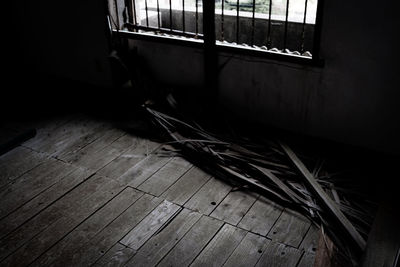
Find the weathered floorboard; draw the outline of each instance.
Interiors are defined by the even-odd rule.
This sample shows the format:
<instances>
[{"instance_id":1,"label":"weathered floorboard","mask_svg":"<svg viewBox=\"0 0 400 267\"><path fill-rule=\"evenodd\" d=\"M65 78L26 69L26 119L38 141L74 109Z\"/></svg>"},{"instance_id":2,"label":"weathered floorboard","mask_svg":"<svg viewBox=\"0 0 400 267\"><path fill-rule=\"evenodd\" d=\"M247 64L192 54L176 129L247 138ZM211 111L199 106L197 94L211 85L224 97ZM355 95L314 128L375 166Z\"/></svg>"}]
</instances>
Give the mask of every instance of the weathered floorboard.
<instances>
[{"instance_id":1,"label":"weathered floorboard","mask_svg":"<svg viewBox=\"0 0 400 267\"><path fill-rule=\"evenodd\" d=\"M266 247L270 242L270 240L255 234L248 232L244 238L227 260L223 266L242 267L247 267L254 266L257 262L261 256Z\"/></svg>"},{"instance_id":2,"label":"weathered floorboard","mask_svg":"<svg viewBox=\"0 0 400 267\"><path fill-rule=\"evenodd\" d=\"M42 193L37 196L30 201L26 203L2 220L0 220L0 239L36 215L40 212L45 209L60 198L71 191L75 187L79 185L91 176L94 173L92 172L79 168L74 171L55 184Z\"/></svg>"},{"instance_id":3,"label":"weathered floorboard","mask_svg":"<svg viewBox=\"0 0 400 267\"><path fill-rule=\"evenodd\" d=\"M68 194L64 196L36 216L32 218L29 222L24 224L20 227L4 238L0 240L0 260L4 258L30 240L36 235L61 218L59 217L67 216L74 213L81 203L85 201L101 188L104 182L108 181L105 177L97 176L93 176L78 187L73 190Z\"/></svg>"},{"instance_id":4,"label":"weathered floorboard","mask_svg":"<svg viewBox=\"0 0 400 267\"><path fill-rule=\"evenodd\" d=\"M198 168L193 167L187 172L166 191L164 193L162 196L164 198L179 205L183 205L186 201L191 198L201 186L210 179L210 175L209 175Z\"/></svg>"},{"instance_id":5,"label":"weathered floorboard","mask_svg":"<svg viewBox=\"0 0 400 267\"><path fill-rule=\"evenodd\" d=\"M55 245L48 250L35 261L35 265L40 266L45 266L72 250L81 244L90 240L93 236L99 232L109 223L123 212L144 194L132 188L125 188L125 189L99 210L82 223L70 233Z\"/></svg>"},{"instance_id":6,"label":"weathered floorboard","mask_svg":"<svg viewBox=\"0 0 400 267\"><path fill-rule=\"evenodd\" d=\"M149 241L144 244L132 259L128 262L127 266L140 266L144 267L149 266L154 266L172 249L200 218L201 214L191 211L187 209L183 209L174 219L174 220L161 231L157 234L152 237Z\"/></svg>"},{"instance_id":7,"label":"weathered floorboard","mask_svg":"<svg viewBox=\"0 0 400 267\"><path fill-rule=\"evenodd\" d=\"M114 267L125 266L126 262L133 256L135 255L136 251L119 243L116 243L113 247L96 262L93 266L101 267L105 266L110 267Z\"/></svg>"},{"instance_id":8,"label":"weathered floorboard","mask_svg":"<svg viewBox=\"0 0 400 267\"><path fill-rule=\"evenodd\" d=\"M211 178L200 190L193 195L189 201L183 205L188 208L199 212L208 216L226 196L230 192L232 188L231 186L220 180L215 178Z\"/></svg>"},{"instance_id":9,"label":"weathered floorboard","mask_svg":"<svg viewBox=\"0 0 400 267\"><path fill-rule=\"evenodd\" d=\"M283 208L275 203L261 196L254 204L242 219L238 225L240 227L247 230L261 235L266 236L282 212Z\"/></svg>"},{"instance_id":10,"label":"weathered floorboard","mask_svg":"<svg viewBox=\"0 0 400 267\"><path fill-rule=\"evenodd\" d=\"M0 156L0 188L8 184L13 182L22 175L40 164L45 161L46 157L44 154L36 152L24 147L20 146Z\"/></svg>"},{"instance_id":11,"label":"weathered floorboard","mask_svg":"<svg viewBox=\"0 0 400 267\"><path fill-rule=\"evenodd\" d=\"M137 164L152 153L156 148L160 146L160 144L145 139L137 138L137 144L131 147L113 160L97 172L100 174L116 179L122 175L127 171L133 166Z\"/></svg>"},{"instance_id":12,"label":"weathered floorboard","mask_svg":"<svg viewBox=\"0 0 400 267\"><path fill-rule=\"evenodd\" d=\"M76 169L75 167L68 165L60 161L49 158L42 164L25 174L13 184L3 189L0 196L2 202L0 208L0 218L3 218L51 186Z\"/></svg>"},{"instance_id":13,"label":"weathered floorboard","mask_svg":"<svg viewBox=\"0 0 400 267\"><path fill-rule=\"evenodd\" d=\"M155 208L162 202L162 199L154 197L145 193L142 197L131 206L122 214L112 222L93 238L86 243L76 248L70 253L64 255L53 264L56 266L88 266L94 263L110 249L133 228Z\"/></svg>"},{"instance_id":14,"label":"weathered floorboard","mask_svg":"<svg viewBox=\"0 0 400 267\"><path fill-rule=\"evenodd\" d=\"M229 223L233 225L237 225L251 207L256 200L257 196L256 196L250 192L240 191L231 191L226 197L211 214L210 216Z\"/></svg>"},{"instance_id":15,"label":"weathered floorboard","mask_svg":"<svg viewBox=\"0 0 400 267\"><path fill-rule=\"evenodd\" d=\"M161 204L148 215L120 241L120 243L135 250L137 250L159 229L172 217L176 214L180 208L179 206L171 202L164 200Z\"/></svg>"},{"instance_id":16,"label":"weathered floorboard","mask_svg":"<svg viewBox=\"0 0 400 267\"><path fill-rule=\"evenodd\" d=\"M206 245L213 237L218 231L223 224L223 222L209 217L203 216L178 243L164 258L157 266L189 266L190 264Z\"/></svg>"},{"instance_id":17,"label":"weathered floorboard","mask_svg":"<svg viewBox=\"0 0 400 267\"><path fill-rule=\"evenodd\" d=\"M191 265L192 266L213 266L217 267L222 266L246 235L246 231L243 230L228 224L225 224L223 227L211 241L202 251Z\"/></svg>"},{"instance_id":18,"label":"weathered floorboard","mask_svg":"<svg viewBox=\"0 0 400 267\"><path fill-rule=\"evenodd\" d=\"M114 181L111 181L103 185L100 189L77 208L71 216L66 216L62 217L45 229L45 230L25 244L12 254L2 263L4 266L27 265L33 262L38 257L61 239L76 227L98 209L102 207L106 203L115 195L119 193L122 189L120 185Z\"/></svg>"},{"instance_id":19,"label":"weathered floorboard","mask_svg":"<svg viewBox=\"0 0 400 267\"><path fill-rule=\"evenodd\" d=\"M295 267L297 264L301 256L301 252L294 248L282 244L271 242L269 244L263 253L256 266L259 267L265 266L266 267L274 266L275 267Z\"/></svg>"},{"instance_id":20,"label":"weathered floorboard","mask_svg":"<svg viewBox=\"0 0 400 267\"><path fill-rule=\"evenodd\" d=\"M191 168L191 164L185 160L181 158L177 157L169 162L158 171L139 186L138 189L156 196L159 196L166 190L185 173Z\"/></svg>"},{"instance_id":21,"label":"weathered floorboard","mask_svg":"<svg viewBox=\"0 0 400 267\"><path fill-rule=\"evenodd\" d=\"M270 231L268 235L273 241L282 243L294 247L298 247L306 234L311 224L309 220L300 214L291 210L285 209L279 218L276 223Z\"/></svg>"},{"instance_id":22,"label":"weathered floorboard","mask_svg":"<svg viewBox=\"0 0 400 267\"><path fill-rule=\"evenodd\" d=\"M298 265L296 266L299 267L312 267L314 265L315 255L316 254L312 253L304 252L302 256Z\"/></svg>"}]
</instances>

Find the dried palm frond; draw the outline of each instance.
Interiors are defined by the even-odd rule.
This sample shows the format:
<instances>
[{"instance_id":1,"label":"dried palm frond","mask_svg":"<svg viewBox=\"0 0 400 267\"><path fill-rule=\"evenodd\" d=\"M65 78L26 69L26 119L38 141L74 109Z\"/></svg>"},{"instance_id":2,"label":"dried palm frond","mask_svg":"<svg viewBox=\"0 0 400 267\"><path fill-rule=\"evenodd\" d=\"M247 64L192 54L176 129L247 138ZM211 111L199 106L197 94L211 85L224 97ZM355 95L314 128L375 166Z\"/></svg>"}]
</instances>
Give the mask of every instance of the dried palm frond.
<instances>
[{"instance_id":1,"label":"dried palm frond","mask_svg":"<svg viewBox=\"0 0 400 267\"><path fill-rule=\"evenodd\" d=\"M185 120L176 118L148 107L144 107L154 123L161 128L167 143L176 149L173 153L179 153L198 167L219 178L231 181L238 186L244 185L264 193L267 196L283 205L300 211L317 225L322 226L329 231L329 236L348 257L361 252L365 247L365 238L372 224L371 209L365 208L365 201L358 201L357 193L340 187L340 174L330 174L324 169L325 161L317 159L311 172L289 146L279 141L268 140L260 145L248 139L218 135L214 134L205 130L196 123L190 123ZM309 162L312 157L306 157Z\"/></svg>"}]
</instances>

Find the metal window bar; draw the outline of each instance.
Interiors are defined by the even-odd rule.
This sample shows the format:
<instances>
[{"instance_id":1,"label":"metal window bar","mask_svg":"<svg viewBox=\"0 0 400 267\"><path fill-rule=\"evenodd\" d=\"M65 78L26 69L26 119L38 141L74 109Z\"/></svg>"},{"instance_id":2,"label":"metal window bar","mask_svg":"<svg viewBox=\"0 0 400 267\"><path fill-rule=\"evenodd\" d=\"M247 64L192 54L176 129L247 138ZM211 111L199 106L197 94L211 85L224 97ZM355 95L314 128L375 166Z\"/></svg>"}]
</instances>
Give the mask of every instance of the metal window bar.
<instances>
[{"instance_id":1,"label":"metal window bar","mask_svg":"<svg viewBox=\"0 0 400 267\"><path fill-rule=\"evenodd\" d=\"M171 33L173 31L172 24L172 5L171 0L169 0L169 15L170 29Z\"/></svg>"},{"instance_id":2,"label":"metal window bar","mask_svg":"<svg viewBox=\"0 0 400 267\"><path fill-rule=\"evenodd\" d=\"M133 11L133 16L134 20L133 21L135 25L137 25L137 21L136 8L136 0L131 0L131 4Z\"/></svg>"},{"instance_id":3,"label":"metal window bar","mask_svg":"<svg viewBox=\"0 0 400 267\"><path fill-rule=\"evenodd\" d=\"M239 0L237 0L237 8L236 23L237 27L236 25L236 43L239 44L239 8L240 8L239 4Z\"/></svg>"},{"instance_id":4,"label":"metal window bar","mask_svg":"<svg viewBox=\"0 0 400 267\"><path fill-rule=\"evenodd\" d=\"M314 58L314 54L318 52L321 27L321 10L320 3L318 3L316 21L313 31L313 35L308 33L309 29L306 21L310 19L309 10L310 3L309 0L303 0L304 11L299 21L296 25L289 16L293 5L289 0L283 3L284 10L282 22L284 23L283 27L274 27L274 21L280 18L274 16L273 6L277 4L271 0L267 0L266 6L261 6L265 11L265 15L258 17L259 7L256 0L250 0L248 4L240 2L240 0L231 0L228 2L221 0L221 11L220 15L221 27L221 33L220 37L223 41L227 40L232 45L238 44L240 48L240 42L244 41L241 36L241 32L248 32L250 36L244 45L257 49L267 50L276 53L282 53L297 55L303 55ZM136 13L137 2L134 0L125 0L129 15L129 21L123 25L129 24L128 30L133 31L147 31L159 33L168 33L193 38L205 39L205 35L200 33L199 23L200 15L204 12L212 13L215 19L216 15L215 10L200 10L200 6L199 0L194 0L195 10L188 9L187 5L188 3L182 0L182 11L173 9L172 6L172 0L168 0L170 6L163 9L160 5L160 0L153 0L157 5L156 7L150 6L149 0L144 0L144 6L146 19L145 25L137 25L140 23ZM119 17L121 10L117 5L118 1L125 1L123 0L108 0L114 3L116 22L117 28L122 27ZM175 26L180 28L174 29L173 11L177 13L182 12L182 20ZM261 30L258 30L257 25L264 25L268 27L266 36L259 36ZM169 22L164 29L161 24L162 20L167 19L169 13ZM297 44L292 42L296 39L289 35L293 33L298 35ZM227 13L225 9L226 4L229 4L233 10ZM151 13L152 11L157 11L157 23ZM195 32L187 32L189 23ZM188 12L195 12L195 17L188 17ZM266 48L259 45L266 41ZM293 24L297 28L296 32L293 32ZM226 31L228 25L232 31ZM208 25L206 21L203 21L204 25ZM157 26L149 26L154 23ZM279 31L274 35L275 30ZM240 26L240 22L245 22L241 25ZM182 26L178 25L182 22ZM279 42L280 46L276 46Z\"/></svg>"},{"instance_id":5,"label":"metal window bar","mask_svg":"<svg viewBox=\"0 0 400 267\"><path fill-rule=\"evenodd\" d=\"M223 42L224 40L224 4L225 0L221 0L221 38Z\"/></svg>"},{"instance_id":6,"label":"metal window bar","mask_svg":"<svg viewBox=\"0 0 400 267\"><path fill-rule=\"evenodd\" d=\"M267 41L267 48L271 48L272 43L271 38L271 24L272 8L272 0L269 0L269 4L268 17L268 24Z\"/></svg>"},{"instance_id":7,"label":"metal window bar","mask_svg":"<svg viewBox=\"0 0 400 267\"><path fill-rule=\"evenodd\" d=\"M307 11L308 0L305 0L305 4L304 15L302 27L301 39L301 43L300 52L303 53L304 53L305 49L305 27L306 23Z\"/></svg>"},{"instance_id":8,"label":"metal window bar","mask_svg":"<svg viewBox=\"0 0 400 267\"><path fill-rule=\"evenodd\" d=\"M146 20L146 26L149 27L148 13L148 9L147 0L145 0L145 6Z\"/></svg>"},{"instance_id":9,"label":"metal window bar","mask_svg":"<svg viewBox=\"0 0 400 267\"><path fill-rule=\"evenodd\" d=\"M160 13L159 0L157 0L157 4L156 2L157 6L157 17L158 29L162 28L161 27L160 18Z\"/></svg>"},{"instance_id":10,"label":"metal window bar","mask_svg":"<svg viewBox=\"0 0 400 267\"><path fill-rule=\"evenodd\" d=\"M185 0L182 0L182 31L185 32Z\"/></svg>"},{"instance_id":11,"label":"metal window bar","mask_svg":"<svg viewBox=\"0 0 400 267\"><path fill-rule=\"evenodd\" d=\"M252 27L251 42L251 46L255 45L254 44L254 40L255 28L255 8L256 0L253 0L252 6L253 4L252 11Z\"/></svg>"},{"instance_id":12,"label":"metal window bar","mask_svg":"<svg viewBox=\"0 0 400 267\"><path fill-rule=\"evenodd\" d=\"M283 46L283 50L284 52L287 47L287 37L288 23L289 7L289 2L291 1L287 0L286 7L285 23L284 28L284 35Z\"/></svg>"},{"instance_id":13,"label":"metal window bar","mask_svg":"<svg viewBox=\"0 0 400 267\"><path fill-rule=\"evenodd\" d=\"M196 0L195 3L195 25L196 23L195 27L195 31L196 35L197 36L199 32L198 23L198 17L199 19L198 12L198 0Z\"/></svg>"}]
</instances>

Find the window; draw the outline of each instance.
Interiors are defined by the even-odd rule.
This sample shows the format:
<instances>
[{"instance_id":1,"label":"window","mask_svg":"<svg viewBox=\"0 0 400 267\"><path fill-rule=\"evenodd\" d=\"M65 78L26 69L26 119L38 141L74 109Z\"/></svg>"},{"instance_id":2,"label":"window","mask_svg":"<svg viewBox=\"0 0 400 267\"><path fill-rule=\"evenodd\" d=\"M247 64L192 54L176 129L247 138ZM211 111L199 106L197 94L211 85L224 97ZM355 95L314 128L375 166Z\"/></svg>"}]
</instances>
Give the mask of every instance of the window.
<instances>
[{"instance_id":1,"label":"window","mask_svg":"<svg viewBox=\"0 0 400 267\"><path fill-rule=\"evenodd\" d=\"M211 11L214 18L215 35L214 37L216 46L220 48L230 48L251 51L257 51L275 55L288 56L307 59L316 59L317 55L319 38L318 39L319 14L318 3L323 0L215 0L212 11L203 9L203 0L109 0L109 7L113 29L127 32L180 39L198 42L203 42L204 37L203 26L209 22L203 20L203 13Z\"/></svg>"}]
</instances>

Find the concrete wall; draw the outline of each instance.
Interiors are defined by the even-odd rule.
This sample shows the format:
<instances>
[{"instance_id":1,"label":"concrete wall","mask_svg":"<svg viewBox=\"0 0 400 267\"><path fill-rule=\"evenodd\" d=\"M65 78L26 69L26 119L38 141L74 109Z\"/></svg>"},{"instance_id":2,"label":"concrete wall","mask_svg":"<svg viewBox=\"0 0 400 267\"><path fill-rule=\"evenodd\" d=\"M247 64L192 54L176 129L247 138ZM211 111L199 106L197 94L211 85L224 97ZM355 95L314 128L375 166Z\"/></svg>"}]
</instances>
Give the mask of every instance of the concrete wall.
<instances>
[{"instance_id":1,"label":"concrete wall","mask_svg":"<svg viewBox=\"0 0 400 267\"><path fill-rule=\"evenodd\" d=\"M220 73L220 102L234 115L248 120L297 132L382 151L399 154L400 145L399 96L398 82L396 70L397 56L394 52L397 45L395 30L398 20L393 1L386 0L376 5L372 0L351 2L343 0L335 1L327 0L324 9L323 31L320 56L325 60L325 67L310 67L243 56L233 56L229 54L220 54L219 63L228 62ZM149 62L156 76L167 83L196 88L202 81L202 62L201 51L187 48L182 49L169 45L138 41L131 41Z\"/></svg>"}]
</instances>

